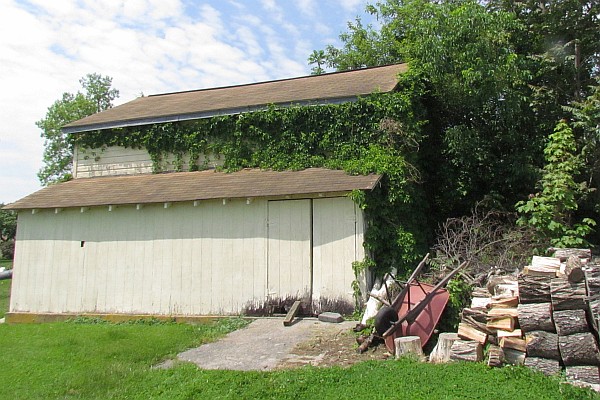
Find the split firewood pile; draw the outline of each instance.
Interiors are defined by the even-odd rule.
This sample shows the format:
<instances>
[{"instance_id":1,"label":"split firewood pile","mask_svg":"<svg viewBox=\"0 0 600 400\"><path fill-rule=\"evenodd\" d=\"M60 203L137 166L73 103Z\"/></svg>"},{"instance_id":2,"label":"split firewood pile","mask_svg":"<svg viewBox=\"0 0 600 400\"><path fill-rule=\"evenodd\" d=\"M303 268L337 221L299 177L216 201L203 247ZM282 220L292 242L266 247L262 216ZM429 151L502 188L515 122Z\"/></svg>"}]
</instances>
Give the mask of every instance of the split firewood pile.
<instances>
[{"instance_id":1,"label":"split firewood pile","mask_svg":"<svg viewBox=\"0 0 600 400\"><path fill-rule=\"evenodd\" d=\"M554 249L553 257L533 257L530 265L525 267L517 276L491 276L486 287L474 289L471 307L463 310L457 334L447 333L440 334L438 344L430 356L431 361L459 360L474 361L483 361L483 351L487 345L487 363L491 366L500 366L504 364L523 365L539 370L548 375L557 374L564 369L567 380L573 383L600 389L600 353L598 345L598 332L600 312L600 264L591 261L591 252L586 249Z\"/></svg>"}]
</instances>

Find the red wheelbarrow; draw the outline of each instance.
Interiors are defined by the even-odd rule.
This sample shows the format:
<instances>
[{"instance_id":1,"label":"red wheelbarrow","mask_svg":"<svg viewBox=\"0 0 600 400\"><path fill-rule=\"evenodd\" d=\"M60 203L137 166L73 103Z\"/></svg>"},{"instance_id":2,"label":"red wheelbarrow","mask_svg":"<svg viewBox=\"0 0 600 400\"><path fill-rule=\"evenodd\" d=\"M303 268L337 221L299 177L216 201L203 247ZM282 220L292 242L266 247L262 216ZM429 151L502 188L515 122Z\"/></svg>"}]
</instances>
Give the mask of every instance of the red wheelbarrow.
<instances>
[{"instance_id":1,"label":"red wheelbarrow","mask_svg":"<svg viewBox=\"0 0 600 400\"><path fill-rule=\"evenodd\" d=\"M382 307L375 318L375 330L379 336L383 338L389 351L394 353L395 349L394 339L403 336L420 336L421 344L424 347L432 335L449 299L449 293L444 287L459 271L467 265L468 261L464 262L435 285L419 282L417 278L427 261L430 254L427 254L406 282L398 282L402 288L400 292L390 305Z\"/></svg>"}]
</instances>

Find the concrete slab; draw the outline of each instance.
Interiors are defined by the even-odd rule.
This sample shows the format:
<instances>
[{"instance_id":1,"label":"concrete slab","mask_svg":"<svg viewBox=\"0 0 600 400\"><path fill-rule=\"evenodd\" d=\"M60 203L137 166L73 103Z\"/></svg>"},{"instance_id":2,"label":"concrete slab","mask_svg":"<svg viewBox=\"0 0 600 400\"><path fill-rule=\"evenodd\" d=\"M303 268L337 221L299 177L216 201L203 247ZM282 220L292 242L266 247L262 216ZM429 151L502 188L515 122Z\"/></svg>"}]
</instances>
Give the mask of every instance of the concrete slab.
<instances>
[{"instance_id":1,"label":"concrete slab","mask_svg":"<svg viewBox=\"0 0 600 400\"><path fill-rule=\"evenodd\" d=\"M335 335L343 331L352 329L357 321L348 321L338 324L325 323L313 318L298 319L290 326L283 326L283 318L266 318L255 320L245 328L231 333L219 341L188 350L178 355L178 360L191 362L204 369L255 370L271 370L276 368L279 364L298 357L291 354L295 346L318 335L327 334Z\"/></svg>"}]
</instances>

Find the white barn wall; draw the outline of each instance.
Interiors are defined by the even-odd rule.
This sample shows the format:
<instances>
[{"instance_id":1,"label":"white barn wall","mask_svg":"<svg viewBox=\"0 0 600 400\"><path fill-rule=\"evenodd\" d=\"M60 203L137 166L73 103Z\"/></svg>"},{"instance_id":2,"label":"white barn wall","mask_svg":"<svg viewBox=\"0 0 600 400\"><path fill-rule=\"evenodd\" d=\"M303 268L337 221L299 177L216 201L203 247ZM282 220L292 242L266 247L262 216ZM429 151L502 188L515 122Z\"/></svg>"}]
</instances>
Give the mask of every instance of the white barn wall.
<instances>
[{"instance_id":1,"label":"white barn wall","mask_svg":"<svg viewBox=\"0 0 600 400\"><path fill-rule=\"evenodd\" d=\"M166 209L161 205L147 205L138 211L132 206L118 207L110 213L106 207L93 208L81 214L80 209L69 209L56 214L51 211L42 211L35 214L20 212L13 283L15 289L11 301L11 312L48 313L116 313L182 315L202 315L240 312L248 301L264 302L265 288L266 201L256 201L248 205L242 200L234 200L225 205L220 201L205 201L195 208L191 203L174 205Z\"/></svg>"},{"instance_id":2,"label":"white barn wall","mask_svg":"<svg viewBox=\"0 0 600 400\"><path fill-rule=\"evenodd\" d=\"M74 151L73 172L73 178L87 178L103 176L111 176L141 174L148 174L153 172L153 163L150 155L146 149L127 148L118 146L111 146L103 148L92 149L76 147ZM219 155L201 155L196 164L202 167L211 168L223 165L223 158ZM175 154L168 154L162 161L162 172L173 172L177 170L177 163ZM183 156L183 163L181 167L181 171L190 171L190 157L188 153Z\"/></svg>"},{"instance_id":3,"label":"white barn wall","mask_svg":"<svg viewBox=\"0 0 600 400\"><path fill-rule=\"evenodd\" d=\"M245 199L230 200L224 205L222 200L176 203L166 208L163 204L144 205L139 211L134 205L118 206L111 211L106 207L64 209L57 214L54 210L22 211L19 216L10 311L14 313L85 313L182 315L238 314L248 306L261 306L269 299L305 294L309 286L315 301L325 298L342 299L352 304L353 261L364 259L362 213L349 198L270 201L256 198L248 205ZM279 226L276 231L267 222L273 222L276 209Z\"/></svg>"}]
</instances>

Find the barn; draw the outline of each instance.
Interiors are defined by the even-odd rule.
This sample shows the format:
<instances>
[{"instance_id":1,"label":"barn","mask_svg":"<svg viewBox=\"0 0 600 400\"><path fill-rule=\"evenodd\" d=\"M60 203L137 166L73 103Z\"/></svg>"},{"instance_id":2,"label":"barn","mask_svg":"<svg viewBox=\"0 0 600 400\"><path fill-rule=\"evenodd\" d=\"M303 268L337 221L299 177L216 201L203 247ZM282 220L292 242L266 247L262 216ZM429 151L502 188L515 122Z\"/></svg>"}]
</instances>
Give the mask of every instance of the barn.
<instances>
[{"instance_id":1,"label":"barn","mask_svg":"<svg viewBox=\"0 0 600 400\"><path fill-rule=\"evenodd\" d=\"M365 257L363 244L366 227L363 212L348 195L352 192L374 190L380 182L380 174L350 175L340 170L313 168L296 171L245 169L234 172L221 172L222 156L204 154L193 160L189 154L182 160L173 155L161 172L156 174L156 161L145 148L105 146L99 148L75 148L72 180L47 187L5 207L19 212L11 300L7 321L39 321L72 315L197 317L215 315L270 313L293 300L301 299L312 312L327 310L349 311L354 305L352 282L358 279L364 293L369 284L369 273L356 277L351 264ZM65 131L75 135L87 132L255 112L270 107L350 102L373 92L392 92L396 86L398 74L405 70L404 64L243 85L143 97L67 125ZM202 163L202 171L190 167Z\"/></svg>"}]
</instances>

